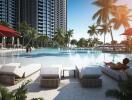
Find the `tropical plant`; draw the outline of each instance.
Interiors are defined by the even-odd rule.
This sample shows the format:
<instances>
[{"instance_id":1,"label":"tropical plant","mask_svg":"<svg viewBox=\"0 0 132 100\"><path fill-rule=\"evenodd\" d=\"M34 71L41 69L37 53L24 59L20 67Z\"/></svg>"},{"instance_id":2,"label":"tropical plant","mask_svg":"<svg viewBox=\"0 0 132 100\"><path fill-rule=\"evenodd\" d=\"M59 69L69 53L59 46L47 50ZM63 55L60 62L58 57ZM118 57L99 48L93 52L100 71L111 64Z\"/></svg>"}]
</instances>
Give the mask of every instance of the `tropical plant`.
<instances>
[{"instance_id":1,"label":"tropical plant","mask_svg":"<svg viewBox=\"0 0 132 100\"><path fill-rule=\"evenodd\" d=\"M66 46L70 46L68 45L70 42L70 38L71 38L73 34L73 30L68 30L66 34L65 35L65 41L64 39Z\"/></svg>"},{"instance_id":2,"label":"tropical plant","mask_svg":"<svg viewBox=\"0 0 132 100\"><path fill-rule=\"evenodd\" d=\"M123 26L125 30L129 27L130 27L130 23L128 22L132 21L132 19L131 21L132 15L130 15L130 13L132 10L131 9L127 9L129 8L125 5L119 5L118 7L117 5L116 11L113 18L110 20L110 23L113 23L113 27L114 29L118 29L122 26Z\"/></svg>"},{"instance_id":3,"label":"tropical plant","mask_svg":"<svg viewBox=\"0 0 132 100\"><path fill-rule=\"evenodd\" d=\"M29 29L29 24L28 26L27 22L23 21L24 22L20 23L20 30L19 30L22 36L23 40L22 39L22 44L24 47L25 39L26 38L27 38L29 34L28 35Z\"/></svg>"},{"instance_id":4,"label":"tropical plant","mask_svg":"<svg viewBox=\"0 0 132 100\"><path fill-rule=\"evenodd\" d=\"M77 46L80 47L87 47L88 45L87 40L84 38L79 38L81 39L77 42Z\"/></svg>"},{"instance_id":5,"label":"tropical plant","mask_svg":"<svg viewBox=\"0 0 132 100\"><path fill-rule=\"evenodd\" d=\"M91 47L96 46L102 44L102 42L98 40L100 39L96 38L93 38L95 39L89 38L88 37L87 42L88 46Z\"/></svg>"},{"instance_id":6,"label":"tropical plant","mask_svg":"<svg viewBox=\"0 0 132 100\"><path fill-rule=\"evenodd\" d=\"M27 92L27 88L26 87L29 83L31 81L28 81L24 83L15 91L9 92L5 87L1 86L0 87L0 96L1 94L0 98L2 98L0 100L26 100L27 96L26 97Z\"/></svg>"},{"instance_id":7,"label":"tropical plant","mask_svg":"<svg viewBox=\"0 0 132 100\"><path fill-rule=\"evenodd\" d=\"M102 24L104 25L99 25L100 28L98 28L98 32L100 35L104 34L104 45L105 43L106 34L109 32L110 32L110 28L109 24Z\"/></svg>"},{"instance_id":8,"label":"tropical plant","mask_svg":"<svg viewBox=\"0 0 132 100\"><path fill-rule=\"evenodd\" d=\"M28 81L24 83L18 88L16 92L14 92L14 94L15 100L26 100L27 96L26 97L27 92L27 88L26 87L29 83L30 81L28 79Z\"/></svg>"},{"instance_id":9,"label":"tropical plant","mask_svg":"<svg viewBox=\"0 0 132 100\"><path fill-rule=\"evenodd\" d=\"M94 38L93 41L92 41L94 46L97 46L99 42L99 39L98 38Z\"/></svg>"},{"instance_id":10,"label":"tropical plant","mask_svg":"<svg viewBox=\"0 0 132 100\"><path fill-rule=\"evenodd\" d=\"M40 41L41 47L45 46L48 42L49 40L48 36L44 35L40 35L37 39L39 43Z\"/></svg>"},{"instance_id":11,"label":"tropical plant","mask_svg":"<svg viewBox=\"0 0 132 100\"><path fill-rule=\"evenodd\" d=\"M88 38L87 41L89 47L92 47L93 46L92 42L92 38Z\"/></svg>"},{"instance_id":12,"label":"tropical plant","mask_svg":"<svg viewBox=\"0 0 132 100\"><path fill-rule=\"evenodd\" d=\"M99 35L98 34L97 26L98 27L97 25L91 25L93 26L89 26L89 30L87 32L89 35L90 36L92 37L93 35L95 39L95 36Z\"/></svg>"},{"instance_id":13,"label":"tropical plant","mask_svg":"<svg viewBox=\"0 0 132 100\"><path fill-rule=\"evenodd\" d=\"M28 32L28 39L29 39L27 44L26 45L26 46L30 45L31 42L32 47L34 45L34 41L41 36L38 34L36 29L32 27L29 27Z\"/></svg>"},{"instance_id":14,"label":"tropical plant","mask_svg":"<svg viewBox=\"0 0 132 100\"><path fill-rule=\"evenodd\" d=\"M8 27L11 26L5 21L1 20L0 22L0 26L1 25Z\"/></svg>"},{"instance_id":15,"label":"tropical plant","mask_svg":"<svg viewBox=\"0 0 132 100\"><path fill-rule=\"evenodd\" d=\"M132 98L132 77L130 76L129 75L127 80L120 83L119 83L118 87L119 85L119 89L110 89L106 91L106 96L109 97L116 98L118 100L131 100Z\"/></svg>"},{"instance_id":16,"label":"tropical plant","mask_svg":"<svg viewBox=\"0 0 132 100\"><path fill-rule=\"evenodd\" d=\"M15 100L13 98L13 94L9 92L6 88L0 85L0 100Z\"/></svg>"},{"instance_id":17,"label":"tropical plant","mask_svg":"<svg viewBox=\"0 0 132 100\"><path fill-rule=\"evenodd\" d=\"M77 45L77 40L76 39L72 39L70 43L72 45Z\"/></svg>"},{"instance_id":18,"label":"tropical plant","mask_svg":"<svg viewBox=\"0 0 132 100\"><path fill-rule=\"evenodd\" d=\"M63 47L65 43L64 39L65 41L65 37L66 31L64 29L60 28L58 29L57 29L54 35L53 40L57 46L58 44L59 47Z\"/></svg>"},{"instance_id":19,"label":"tropical plant","mask_svg":"<svg viewBox=\"0 0 132 100\"><path fill-rule=\"evenodd\" d=\"M102 24L106 24L110 22L110 17L112 13L113 15L116 8L116 5L115 4L117 0L97 0L92 3L100 8L99 9L93 16L93 19L96 19L97 17L97 23L98 25ZM112 33L111 26L110 28L110 33L112 41L115 40L113 38L113 34Z\"/></svg>"}]
</instances>

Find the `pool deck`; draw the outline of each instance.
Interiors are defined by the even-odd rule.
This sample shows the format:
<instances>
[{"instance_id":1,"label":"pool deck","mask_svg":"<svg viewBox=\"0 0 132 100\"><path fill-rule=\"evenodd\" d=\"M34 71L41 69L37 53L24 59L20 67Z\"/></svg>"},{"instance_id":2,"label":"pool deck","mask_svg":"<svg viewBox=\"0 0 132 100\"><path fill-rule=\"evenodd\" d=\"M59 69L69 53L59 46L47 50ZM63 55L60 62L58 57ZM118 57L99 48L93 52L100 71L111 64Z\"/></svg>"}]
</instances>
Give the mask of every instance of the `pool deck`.
<instances>
[{"instance_id":1,"label":"pool deck","mask_svg":"<svg viewBox=\"0 0 132 100\"><path fill-rule=\"evenodd\" d=\"M66 73L66 77L61 80L60 85L57 89L48 89L40 88L39 83L39 76L40 72L37 72L16 85L12 86L7 86L7 87L9 90L10 91L17 89L24 81L28 80L32 80L32 82L28 85L28 89L27 100L31 100L31 98L41 97L45 99L43 100L116 100L112 98L107 98L105 95L106 90L110 89L117 88L117 82L114 80L103 74L102 73L101 79L103 80L102 85L102 87L100 88L82 88L77 78L73 78L70 74L70 77L67 77L68 75L68 73Z\"/></svg>"}]
</instances>

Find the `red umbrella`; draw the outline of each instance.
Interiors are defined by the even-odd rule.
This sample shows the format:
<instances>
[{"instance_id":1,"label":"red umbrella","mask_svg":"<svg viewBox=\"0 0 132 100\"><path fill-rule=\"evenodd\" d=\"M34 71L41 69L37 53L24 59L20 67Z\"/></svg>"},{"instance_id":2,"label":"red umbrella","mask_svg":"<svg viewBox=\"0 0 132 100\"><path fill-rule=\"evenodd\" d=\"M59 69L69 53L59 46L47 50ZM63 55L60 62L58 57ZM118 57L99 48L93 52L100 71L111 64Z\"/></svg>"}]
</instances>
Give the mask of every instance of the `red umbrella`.
<instances>
[{"instance_id":1,"label":"red umbrella","mask_svg":"<svg viewBox=\"0 0 132 100\"><path fill-rule=\"evenodd\" d=\"M132 36L132 28L129 28L121 35Z\"/></svg>"},{"instance_id":2,"label":"red umbrella","mask_svg":"<svg viewBox=\"0 0 132 100\"><path fill-rule=\"evenodd\" d=\"M0 37L20 37L20 33L19 33L16 31L12 29L2 25L0 25Z\"/></svg>"}]
</instances>

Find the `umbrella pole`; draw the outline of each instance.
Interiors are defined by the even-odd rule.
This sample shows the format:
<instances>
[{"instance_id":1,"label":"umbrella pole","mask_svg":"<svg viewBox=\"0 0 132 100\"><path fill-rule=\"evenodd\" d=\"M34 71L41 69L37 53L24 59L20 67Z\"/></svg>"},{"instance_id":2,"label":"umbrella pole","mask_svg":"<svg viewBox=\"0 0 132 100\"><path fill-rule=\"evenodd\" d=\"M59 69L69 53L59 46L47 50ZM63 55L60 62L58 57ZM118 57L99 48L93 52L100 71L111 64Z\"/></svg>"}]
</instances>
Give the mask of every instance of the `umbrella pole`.
<instances>
[{"instance_id":1,"label":"umbrella pole","mask_svg":"<svg viewBox=\"0 0 132 100\"><path fill-rule=\"evenodd\" d=\"M20 44L19 38L17 38L17 48L19 48Z\"/></svg>"},{"instance_id":2,"label":"umbrella pole","mask_svg":"<svg viewBox=\"0 0 132 100\"><path fill-rule=\"evenodd\" d=\"M7 37L3 37L2 40L2 48L6 47L5 46L5 38Z\"/></svg>"},{"instance_id":3,"label":"umbrella pole","mask_svg":"<svg viewBox=\"0 0 132 100\"><path fill-rule=\"evenodd\" d=\"M12 46L14 49L14 37L12 37Z\"/></svg>"}]
</instances>

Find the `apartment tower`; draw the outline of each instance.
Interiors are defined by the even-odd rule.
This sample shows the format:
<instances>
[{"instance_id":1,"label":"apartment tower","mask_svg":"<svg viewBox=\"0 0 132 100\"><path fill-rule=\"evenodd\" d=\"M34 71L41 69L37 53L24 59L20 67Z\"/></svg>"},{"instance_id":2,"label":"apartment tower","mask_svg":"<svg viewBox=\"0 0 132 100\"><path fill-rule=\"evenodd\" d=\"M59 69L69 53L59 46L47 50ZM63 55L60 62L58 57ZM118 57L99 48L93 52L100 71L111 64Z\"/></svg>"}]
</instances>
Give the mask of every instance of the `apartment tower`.
<instances>
[{"instance_id":1,"label":"apartment tower","mask_svg":"<svg viewBox=\"0 0 132 100\"><path fill-rule=\"evenodd\" d=\"M55 0L55 29L61 28L67 30L67 0Z\"/></svg>"},{"instance_id":2,"label":"apartment tower","mask_svg":"<svg viewBox=\"0 0 132 100\"><path fill-rule=\"evenodd\" d=\"M19 23L19 19L18 14L19 10L18 6L19 8L19 0L0 0L0 20L7 22L10 26L10 27L14 28L18 28L17 27Z\"/></svg>"},{"instance_id":3,"label":"apartment tower","mask_svg":"<svg viewBox=\"0 0 132 100\"><path fill-rule=\"evenodd\" d=\"M0 20L10 23L8 24L14 28L16 28L19 24L20 26L20 22L26 21L30 26L35 28L36 30L37 28L38 33L46 35L50 38L52 39L53 36L57 28L62 28L66 30L67 30L67 0L0 0Z\"/></svg>"}]
</instances>

